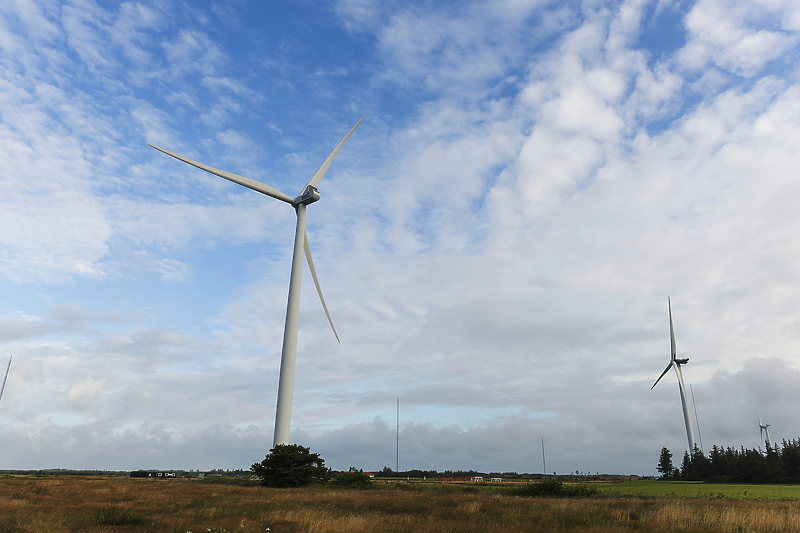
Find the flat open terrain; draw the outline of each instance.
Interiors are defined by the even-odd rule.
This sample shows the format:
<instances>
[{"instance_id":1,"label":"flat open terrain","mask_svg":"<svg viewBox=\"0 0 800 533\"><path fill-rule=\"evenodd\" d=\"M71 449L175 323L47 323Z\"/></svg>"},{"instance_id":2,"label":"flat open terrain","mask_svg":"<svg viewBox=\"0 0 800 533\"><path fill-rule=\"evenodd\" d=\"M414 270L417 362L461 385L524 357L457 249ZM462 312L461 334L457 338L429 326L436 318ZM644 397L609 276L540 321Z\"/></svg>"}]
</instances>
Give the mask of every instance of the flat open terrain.
<instances>
[{"instance_id":1,"label":"flat open terrain","mask_svg":"<svg viewBox=\"0 0 800 533\"><path fill-rule=\"evenodd\" d=\"M205 533L216 532L509 532L531 531L620 532L636 531L777 532L800 531L800 501L768 501L709 498L606 496L581 500L559 499L531 499L509 496L499 487L385 485L362 491L319 486L302 489L271 489L254 486L226 485L193 480L154 480L113 477L4 477L0 478L0 532L136 532L153 531Z\"/></svg>"},{"instance_id":2,"label":"flat open terrain","mask_svg":"<svg viewBox=\"0 0 800 533\"><path fill-rule=\"evenodd\" d=\"M605 494L612 495L665 496L727 498L755 500L800 500L800 485L755 485L733 484L707 484L700 482L633 481L604 485L596 485Z\"/></svg>"}]
</instances>

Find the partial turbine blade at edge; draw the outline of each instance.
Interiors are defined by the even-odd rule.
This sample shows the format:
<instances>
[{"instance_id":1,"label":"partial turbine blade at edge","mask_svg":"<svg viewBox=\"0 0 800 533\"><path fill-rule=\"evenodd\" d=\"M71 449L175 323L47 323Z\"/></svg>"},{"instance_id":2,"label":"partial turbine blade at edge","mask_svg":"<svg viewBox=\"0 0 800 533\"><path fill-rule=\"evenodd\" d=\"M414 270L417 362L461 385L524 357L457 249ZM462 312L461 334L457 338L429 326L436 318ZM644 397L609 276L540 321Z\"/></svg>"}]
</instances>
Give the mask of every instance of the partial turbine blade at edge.
<instances>
[{"instance_id":1,"label":"partial turbine blade at edge","mask_svg":"<svg viewBox=\"0 0 800 533\"><path fill-rule=\"evenodd\" d=\"M272 187L257 181L211 167L171 152L162 148L150 144L148 145L164 153L191 165L213 174L256 191L279 200L292 204L294 203L294 199Z\"/></svg>"},{"instance_id":2,"label":"partial turbine blade at edge","mask_svg":"<svg viewBox=\"0 0 800 533\"><path fill-rule=\"evenodd\" d=\"M0 398L1 400L3 394L6 383L10 368L12 360L12 358L10 355L7 367L2 384L2 386L0 386Z\"/></svg>"},{"instance_id":3,"label":"partial turbine blade at edge","mask_svg":"<svg viewBox=\"0 0 800 533\"><path fill-rule=\"evenodd\" d=\"M672 362L670 362L670 363L662 373L651 388L652 391L655 386L663 377L670 369L672 366Z\"/></svg>"},{"instance_id":4,"label":"partial turbine blade at edge","mask_svg":"<svg viewBox=\"0 0 800 533\"><path fill-rule=\"evenodd\" d=\"M671 313L671 302L669 296L668 299L669 312L670 328L671 350L671 359L674 360L676 359L676 345L674 333L673 324Z\"/></svg>"},{"instance_id":5,"label":"partial turbine blade at edge","mask_svg":"<svg viewBox=\"0 0 800 533\"><path fill-rule=\"evenodd\" d=\"M307 185L310 185L316 187L324 176L331 164L341 148L360 124L363 120L363 116L352 129L348 133L337 146L313 176Z\"/></svg>"},{"instance_id":6,"label":"partial turbine blade at edge","mask_svg":"<svg viewBox=\"0 0 800 533\"><path fill-rule=\"evenodd\" d=\"M341 343L332 321L323 296L315 269L311 253L307 233L304 236L304 249L308 265L320 299L323 308L330 325L337 340L337 342Z\"/></svg>"}]
</instances>

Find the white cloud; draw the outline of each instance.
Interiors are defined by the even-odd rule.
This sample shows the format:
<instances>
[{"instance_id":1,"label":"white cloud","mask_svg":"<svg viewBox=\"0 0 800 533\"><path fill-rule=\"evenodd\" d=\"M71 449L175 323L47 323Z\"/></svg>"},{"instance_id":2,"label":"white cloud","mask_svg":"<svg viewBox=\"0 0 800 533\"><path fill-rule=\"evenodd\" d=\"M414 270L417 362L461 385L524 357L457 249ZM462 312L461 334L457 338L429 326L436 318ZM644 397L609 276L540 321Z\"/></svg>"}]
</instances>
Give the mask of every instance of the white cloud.
<instances>
[{"instance_id":1,"label":"white cloud","mask_svg":"<svg viewBox=\"0 0 800 533\"><path fill-rule=\"evenodd\" d=\"M162 43L174 75L181 75L191 72L199 72L207 78L216 76L220 67L226 58L219 46L204 33L194 30L180 30L175 39L170 42Z\"/></svg>"},{"instance_id":2,"label":"white cloud","mask_svg":"<svg viewBox=\"0 0 800 533\"><path fill-rule=\"evenodd\" d=\"M96 399L104 380L96 380L88 378L82 382L73 384L70 388L68 396L69 404L71 408L80 411L86 411Z\"/></svg>"},{"instance_id":3,"label":"white cloud","mask_svg":"<svg viewBox=\"0 0 800 533\"><path fill-rule=\"evenodd\" d=\"M690 69L704 69L709 62L739 74L751 75L763 69L768 62L779 58L798 43L798 37L786 31L792 29L797 30L798 7L780 3L727 0L703 0L695 5L687 17L686 22L690 37L688 43L680 58Z\"/></svg>"}]
</instances>

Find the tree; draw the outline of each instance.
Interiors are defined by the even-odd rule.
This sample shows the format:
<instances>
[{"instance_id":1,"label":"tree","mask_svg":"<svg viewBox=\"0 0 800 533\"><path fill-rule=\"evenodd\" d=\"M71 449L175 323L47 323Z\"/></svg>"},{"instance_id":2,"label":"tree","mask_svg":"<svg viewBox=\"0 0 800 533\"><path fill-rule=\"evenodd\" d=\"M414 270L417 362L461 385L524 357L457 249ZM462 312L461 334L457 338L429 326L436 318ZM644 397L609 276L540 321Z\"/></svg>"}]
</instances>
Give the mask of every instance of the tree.
<instances>
[{"instance_id":1,"label":"tree","mask_svg":"<svg viewBox=\"0 0 800 533\"><path fill-rule=\"evenodd\" d=\"M666 447L662 447L657 469L662 475L661 476L662 479L672 479L674 471L674 467L672 461L672 454Z\"/></svg>"},{"instance_id":2,"label":"tree","mask_svg":"<svg viewBox=\"0 0 800 533\"><path fill-rule=\"evenodd\" d=\"M709 479L712 474L711 459L706 458L700 449L695 445L694 449L691 455L691 463L698 479L705 480Z\"/></svg>"},{"instance_id":3,"label":"tree","mask_svg":"<svg viewBox=\"0 0 800 533\"><path fill-rule=\"evenodd\" d=\"M695 466L692 460L692 456L689 455L688 451L685 450L680 469L680 479L686 481L695 481L700 480L697 473Z\"/></svg>"},{"instance_id":4,"label":"tree","mask_svg":"<svg viewBox=\"0 0 800 533\"><path fill-rule=\"evenodd\" d=\"M315 481L325 481L327 470L324 465L324 461L317 453L311 453L309 448L294 444L291 445L276 445L261 463L256 463L251 466L251 471L261 478L261 485L276 487L294 487L307 485Z\"/></svg>"}]
</instances>

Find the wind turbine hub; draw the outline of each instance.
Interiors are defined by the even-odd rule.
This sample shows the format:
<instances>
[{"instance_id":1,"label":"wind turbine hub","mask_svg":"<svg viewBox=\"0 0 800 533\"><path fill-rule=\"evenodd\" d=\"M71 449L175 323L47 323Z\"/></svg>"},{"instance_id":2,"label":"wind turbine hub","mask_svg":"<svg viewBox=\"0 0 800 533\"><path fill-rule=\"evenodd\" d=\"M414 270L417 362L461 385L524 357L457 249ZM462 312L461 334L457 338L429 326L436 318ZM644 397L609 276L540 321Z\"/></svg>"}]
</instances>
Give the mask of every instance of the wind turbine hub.
<instances>
[{"instance_id":1,"label":"wind turbine hub","mask_svg":"<svg viewBox=\"0 0 800 533\"><path fill-rule=\"evenodd\" d=\"M690 358L686 358L684 359L677 359L676 358L675 363L679 365L684 365L688 363L689 359Z\"/></svg>"},{"instance_id":2,"label":"wind turbine hub","mask_svg":"<svg viewBox=\"0 0 800 533\"><path fill-rule=\"evenodd\" d=\"M315 202L319 200L321 196L317 188L311 185L307 185L303 191L298 197L294 199L294 205L304 204L307 205Z\"/></svg>"}]
</instances>

